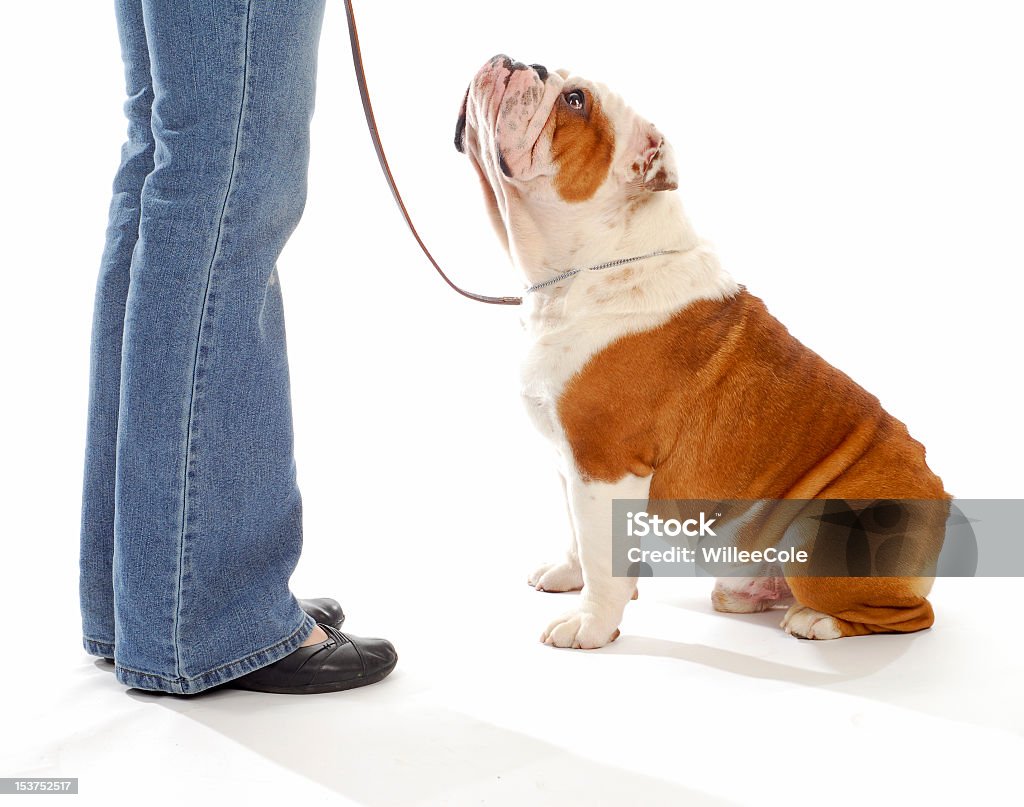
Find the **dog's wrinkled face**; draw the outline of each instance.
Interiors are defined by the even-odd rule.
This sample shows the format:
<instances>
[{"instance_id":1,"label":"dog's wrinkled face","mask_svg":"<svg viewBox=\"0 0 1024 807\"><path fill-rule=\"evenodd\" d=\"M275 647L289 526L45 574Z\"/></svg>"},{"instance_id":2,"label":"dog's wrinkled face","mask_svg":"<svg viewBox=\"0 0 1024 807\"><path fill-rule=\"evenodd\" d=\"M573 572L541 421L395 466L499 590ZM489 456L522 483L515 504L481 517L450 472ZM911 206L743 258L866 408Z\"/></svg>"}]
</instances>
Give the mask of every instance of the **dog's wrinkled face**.
<instances>
[{"instance_id":1,"label":"dog's wrinkled face","mask_svg":"<svg viewBox=\"0 0 1024 807\"><path fill-rule=\"evenodd\" d=\"M612 211L648 193L676 189L677 179L672 149L657 129L634 112L604 86L571 75L566 71L551 72L539 65L528 66L499 54L482 67L468 88L455 132L455 147L469 156L481 179L494 223L501 236L516 241L517 221L528 217L536 226L543 220L574 215L573 207L588 204Z\"/></svg>"}]
</instances>

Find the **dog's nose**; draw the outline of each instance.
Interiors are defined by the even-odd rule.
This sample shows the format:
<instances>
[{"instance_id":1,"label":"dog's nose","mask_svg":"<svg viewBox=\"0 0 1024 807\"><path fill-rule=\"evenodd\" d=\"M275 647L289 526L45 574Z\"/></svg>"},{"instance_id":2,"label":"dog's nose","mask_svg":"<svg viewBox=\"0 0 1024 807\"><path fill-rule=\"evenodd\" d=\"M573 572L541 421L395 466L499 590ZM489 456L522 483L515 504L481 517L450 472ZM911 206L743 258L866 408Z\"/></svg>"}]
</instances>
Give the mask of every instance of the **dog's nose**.
<instances>
[{"instance_id":1,"label":"dog's nose","mask_svg":"<svg viewBox=\"0 0 1024 807\"><path fill-rule=\"evenodd\" d=\"M545 66L538 64L529 65L537 72L539 77L542 82L546 80L549 74L548 70Z\"/></svg>"}]
</instances>

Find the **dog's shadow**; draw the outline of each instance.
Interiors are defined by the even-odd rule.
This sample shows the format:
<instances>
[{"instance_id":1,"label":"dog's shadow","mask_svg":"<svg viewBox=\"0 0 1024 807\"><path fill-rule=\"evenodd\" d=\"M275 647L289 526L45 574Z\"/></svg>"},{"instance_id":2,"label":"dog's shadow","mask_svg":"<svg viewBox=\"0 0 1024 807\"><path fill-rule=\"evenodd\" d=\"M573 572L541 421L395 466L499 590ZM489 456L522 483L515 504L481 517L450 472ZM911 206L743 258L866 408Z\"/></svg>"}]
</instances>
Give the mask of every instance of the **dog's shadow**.
<instances>
[{"instance_id":1,"label":"dog's shadow","mask_svg":"<svg viewBox=\"0 0 1024 807\"><path fill-rule=\"evenodd\" d=\"M905 636L851 637L842 642L818 643L813 650L815 654L826 657L833 671L820 671L758 657L744 653L710 646L635 635L624 636L602 651L611 654L660 657L677 659L748 678L782 681L809 687L826 687L865 678L887 667L906 652L914 638ZM864 639L873 642L869 652L864 652L865 648L850 646ZM809 640L786 638L790 641L811 644Z\"/></svg>"},{"instance_id":2,"label":"dog's shadow","mask_svg":"<svg viewBox=\"0 0 1024 807\"><path fill-rule=\"evenodd\" d=\"M625 632L616 641L597 652L619 655L647 656L677 659L749 678L783 681L804 686L826 686L855 681L882 671L906 653L919 636L929 634L928 630L913 634L883 634L826 641L806 640L784 635L779 624L787 609L777 608L758 613L726 613L715 611L706 597L663 595L651 597L657 605L681 609L732 622L745 622L777 633L783 642L800 644L815 657L816 666L825 667L828 672L761 658L749 653ZM544 593L561 597L579 597L579 591Z\"/></svg>"},{"instance_id":3,"label":"dog's shadow","mask_svg":"<svg viewBox=\"0 0 1024 807\"><path fill-rule=\"evenodd\" d=\"M757 613L725 613L714 610L706 597L680 596L654 597L659 605L686 610L728 623L745 623L774 633L788 648L799 646L804 657L811 656L812 665L815 669L757 657L751 654L703 645L634 635L612 644L613 652L629 655L646 655L680 659L751 678L776 680L809 686L824 686L861 679L881 671L906 654L920 637L928 635L929 630L911 634L882 634L825 641L799 639L784 634L779 626L787 608L781 607Z\"/></svg>"}]
</instances>

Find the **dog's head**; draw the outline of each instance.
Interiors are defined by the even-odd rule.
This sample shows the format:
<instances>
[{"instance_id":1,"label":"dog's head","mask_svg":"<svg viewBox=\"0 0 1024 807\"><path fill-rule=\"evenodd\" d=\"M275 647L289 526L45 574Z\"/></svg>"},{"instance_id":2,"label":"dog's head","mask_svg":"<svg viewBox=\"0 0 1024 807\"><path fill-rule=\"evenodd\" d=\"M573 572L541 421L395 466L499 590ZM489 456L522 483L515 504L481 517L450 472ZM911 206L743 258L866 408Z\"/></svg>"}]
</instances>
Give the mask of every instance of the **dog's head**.
<instances>
[{"instance_id":1,"label":"dog's head","mask_svg":"<svg viewBox=\"0 0 1024 807\"><path fill-rule=\"evenodd\" d=\"M655 194L677 188L677 174L673 151L661 133L603 85L561 71L551 72L539 65L527 66L501 54L488 61L472 80L462 105L455 133L455 147L469 157L478 172L495 228L514 257L527 266L531 260L571 259L577 250L567 249L564 254L553 248L560 237L581 242L597 220L612 230Z\"/></svg>"}]
</instances>

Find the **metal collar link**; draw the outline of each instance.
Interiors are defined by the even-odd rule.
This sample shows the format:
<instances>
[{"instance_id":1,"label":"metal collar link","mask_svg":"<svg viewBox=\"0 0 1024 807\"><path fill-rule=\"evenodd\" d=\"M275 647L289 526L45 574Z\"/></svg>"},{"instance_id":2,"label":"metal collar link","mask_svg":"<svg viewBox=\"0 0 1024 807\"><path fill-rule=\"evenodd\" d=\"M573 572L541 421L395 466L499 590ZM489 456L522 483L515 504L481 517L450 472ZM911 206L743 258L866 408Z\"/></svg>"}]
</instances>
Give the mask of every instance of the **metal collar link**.
<instances>
[{"instance_id":1,"label":"metal collar link","mask_svg":"<svg viewBox=\"0 0 1024 807\"><path fill-rule=\"evenodd\" d=\"M663 255L678 253L682 250L674 249L656 251L643 255L634 257L617 259L586 268L576 268L568 270L548 280L532 285L526 289L526 295L540 289L552 285L569 278L583 271L597 271L636 262Z\"/></svg>"}]
</instances>

